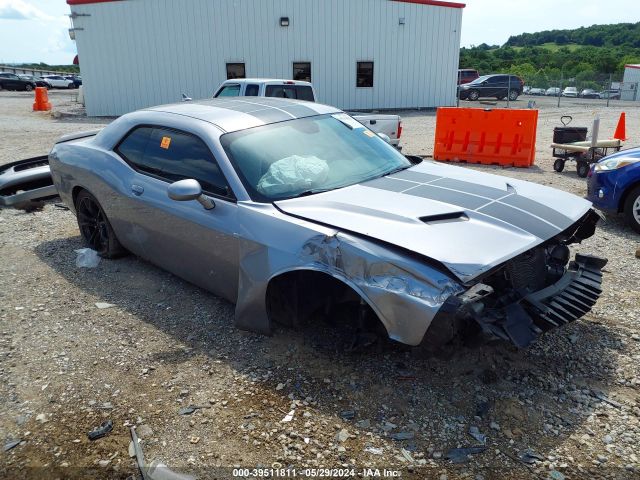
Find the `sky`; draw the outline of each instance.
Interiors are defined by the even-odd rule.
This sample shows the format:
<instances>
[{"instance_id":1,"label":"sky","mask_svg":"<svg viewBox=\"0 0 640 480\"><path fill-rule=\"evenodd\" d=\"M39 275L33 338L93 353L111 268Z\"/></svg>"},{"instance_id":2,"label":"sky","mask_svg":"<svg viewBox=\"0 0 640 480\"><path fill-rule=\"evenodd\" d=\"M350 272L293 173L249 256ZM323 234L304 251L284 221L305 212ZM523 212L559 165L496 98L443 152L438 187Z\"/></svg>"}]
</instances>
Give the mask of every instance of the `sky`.
<instances>
[{"instance_id":1,"label":"sky","mask_svg":"<svg viewBox=\"0 0 640 480\"><path fill-rule=\"evenodd\" d=\"M467 4L463 11L462 46L478 45L482 43L493 44L504 44L510 35L553 29L567 29L596 24L640 21L640 11L637 0L538 0L534 2L505 0L455 0ZM70 22L67 16L70 12L65 0L0 0L0 63L44 62L50 64L70 64L76 52L75 45L68 35Z\"/></svg>"}]
</instances>

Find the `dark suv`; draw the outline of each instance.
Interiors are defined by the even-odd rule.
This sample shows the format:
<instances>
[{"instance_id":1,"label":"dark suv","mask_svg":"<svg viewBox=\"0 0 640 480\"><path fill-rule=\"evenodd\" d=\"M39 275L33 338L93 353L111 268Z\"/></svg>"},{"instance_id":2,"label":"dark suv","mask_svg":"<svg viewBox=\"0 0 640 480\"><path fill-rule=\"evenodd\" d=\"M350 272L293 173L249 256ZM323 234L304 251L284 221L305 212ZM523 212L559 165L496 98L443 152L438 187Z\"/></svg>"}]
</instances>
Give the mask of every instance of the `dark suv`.
<instances>
[{"instance_id":1,"label":"dark suv","mask_svg":"<svg viewBox=\"0 0 640 480\"><path fill-rule=\"evenodd\" d=\"M522 93L524 82L522 79L514 75L498 74L481 76L472 82L458 86L459 90L460 99L466 99L474 101L484 97L494 97L501 101L508 97L512 101L517 99Z\"/></svg>"},{"instance_id":2,"label":"dark suv","mask_svg":"<svg viewBox=\"0 0 640 480\"><path fill-rule=\"evenodd\" d=\"M13 90L23 90L30 91L36 88L36 84L34 81L20 78L19 76L12 73L2 72L4 73L0 73L0 89Z\"/></svg>"}]
</instances>

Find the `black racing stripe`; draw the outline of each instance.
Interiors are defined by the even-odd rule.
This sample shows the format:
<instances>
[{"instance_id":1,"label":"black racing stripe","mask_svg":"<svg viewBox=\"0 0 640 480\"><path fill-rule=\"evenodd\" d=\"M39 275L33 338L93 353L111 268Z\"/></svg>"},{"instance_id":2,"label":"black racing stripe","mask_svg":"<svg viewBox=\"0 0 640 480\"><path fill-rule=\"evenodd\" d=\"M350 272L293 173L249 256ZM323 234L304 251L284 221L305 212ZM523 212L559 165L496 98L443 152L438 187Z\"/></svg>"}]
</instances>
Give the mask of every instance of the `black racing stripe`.
<instances>
[{"instance_id":1,"label":"black racing stripe","mask_svg":"<svg viewBox=\"0 0 640 480\"><path fill-rule=\"evenodd\" d=\"M300 105L296 104L297 105L292 105L280 107L283 110L293 115L298 118L313 116L318 115L317 111L304 105Z\"/></svg>"},{"instance_id":2,"label":"black racing stripe","mask_svg":"<svg viewBox=\"0 0 640 480\"><path fill-rule=\"evenodd\" d=\"M412 187L414 184L404 181L395 179L388 177L382 177L360 184L363 186L381 189L394 192L400 192L407 189Z\"/></svg>"},{"instance_id":3,"label":"black racing stripe","mask_svg":"<svg viewBox=\"0 0 640 480\"><path fill-rule=\"evenodd\" d=\"M513 195L500 200L500 202L516 207L539 217L555 225L563 230L575 222L572 219L547 206L522 196Z\"/></svg>"},{"instance_id":4,"label":"black racing stripe","mask_svg":"<svg viewBox=\"0 0 640 480\"><path fill-rule=\"evenodd\" d=\"M390 178L398 178L411 181L418 183L423 183L432 181L442 177L434 175L408 170L404 170L390 176Z\"/></svg>"},{"instance_id":5,"label":"black racing stripe","mask_svg":"<svg viewBox=\"0 0 640 480\"><path fill-rule=\"evenodd\" d=\"M272 108L267 107L263 107L262 109L243 113L253 116L267 123L272 123L284 121L292 119L292 116L280 110Z\"/></svg>"},{"instance_id":6,"label":"black racing stripe","mask_svg":"<svg viewBox=\"0 0 640 480\"><path fill-rule=\"evenodd\" d=\"M450 178L444 178L432 183L435 185L453 189L485 197L494 200L503 197L509 193L506 189L506 184L504 189L500 189L496 188Z\"/></svg>"},{"instance_id":7,"label":"black racing stripe","mask_svg":"<svg viewBox=\"0 0 640 480\"><path fill-rule=\"evenodd\" d=\"M471 210L474 210L487 203L486 199L479 197L437 187L429 185L420 185L405 192L406 194L443 202Z\"/></svg>"},{"instance_id":8,"label":"black racing stripe","mask_svg":"<svg viewBox=\"0 0 640 480\"><path fill-rule=\"evenodd\" d=\"M497 202L495 202L477 210L478 212L491 216L515 226L532 234L539 238L544 239L551 237L559 233L559 230L539 219L521 211L515 209L507 205Z\"/></svg>"}]
</instances>

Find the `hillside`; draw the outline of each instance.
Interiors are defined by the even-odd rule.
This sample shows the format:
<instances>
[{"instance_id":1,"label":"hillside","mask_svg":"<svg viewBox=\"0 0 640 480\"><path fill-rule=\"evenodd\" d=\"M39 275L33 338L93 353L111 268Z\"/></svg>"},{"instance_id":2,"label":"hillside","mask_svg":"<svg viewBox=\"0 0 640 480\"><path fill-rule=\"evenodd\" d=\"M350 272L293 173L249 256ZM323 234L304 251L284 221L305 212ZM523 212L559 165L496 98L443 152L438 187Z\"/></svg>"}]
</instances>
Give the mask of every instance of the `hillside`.
<instances>
[{"instance_id":1,"label":"hillside","mask_svg":"<svg viewBox=\"0 0 640 480\"><path fill-rule=\"evenodd\" d=\"M460 68L476 68L481 74L498 73L512 73L523 77L527 84L543 87L556 86L562 81L563 85L570 84L585 88L603 88L611 76L612 80L621 80L625 63L640 63L640 23L634 24L598 25L571 30L557 30L523 34L511 37L503 46L492 46L484 44L470 48L462 48L460 54Z\"/></svg>"}]
</instances>

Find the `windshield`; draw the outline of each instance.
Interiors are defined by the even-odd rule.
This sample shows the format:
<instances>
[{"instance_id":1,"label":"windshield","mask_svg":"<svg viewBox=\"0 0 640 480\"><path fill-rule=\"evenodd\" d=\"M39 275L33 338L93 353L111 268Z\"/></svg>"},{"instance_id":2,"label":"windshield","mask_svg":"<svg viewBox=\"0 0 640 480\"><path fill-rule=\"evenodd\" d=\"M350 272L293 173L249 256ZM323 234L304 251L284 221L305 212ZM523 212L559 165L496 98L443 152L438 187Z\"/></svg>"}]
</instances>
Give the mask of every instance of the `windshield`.
<instances>
[{"instance_id":1,"label":"windshield","mask_svg":"<svg viewBox=\"0 0 640 480\"><path fill-rule=\"evenodd\" d=\"M490 77L487 75L483 76L481 76L477 78L471 82L468 83L470 84L476 84L481 83L487 80Z\"/></svg>"},{"instance_id":2,"label":"windshield","mask_svg":"<svg viewBox=\"0 0 640 480\"><path fill-rule=\"evenodd\" d=\"M394 148L347 114L339 113L291 120L226 134L221 137L222 145L252 199L261 202L269 202L343 187L381 176L411 166L410 162Z\"/></svg>"}]
</instances>

